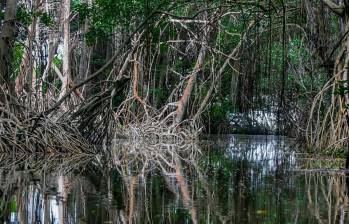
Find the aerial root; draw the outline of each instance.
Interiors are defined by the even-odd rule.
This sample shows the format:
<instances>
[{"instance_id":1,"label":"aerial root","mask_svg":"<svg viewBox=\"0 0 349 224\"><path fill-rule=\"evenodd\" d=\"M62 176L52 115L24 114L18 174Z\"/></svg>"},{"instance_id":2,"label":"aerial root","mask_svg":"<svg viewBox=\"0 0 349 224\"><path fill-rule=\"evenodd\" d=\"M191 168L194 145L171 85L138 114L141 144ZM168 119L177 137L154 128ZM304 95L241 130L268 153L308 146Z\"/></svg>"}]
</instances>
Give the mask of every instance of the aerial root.
<instances>
[{"instance_id":1,"label":"aerial root","mask_svg":"<svg viewBox=\"0 0 349 224\"><path fill-rule=\"evenodd\" d=\"M322 90L318 93L313 102L310 112L310 117L307 128L307 142L310 147L316 149L324 150L328 149L335 150L343 149L347 145L348 133L349 133L347 121L348 116L346 106L343 97L335 93L339 87L341 78L341 74L339 73L326 83ZM325 100L329 98L329 100Z\"/></svg>"}]
</instances>

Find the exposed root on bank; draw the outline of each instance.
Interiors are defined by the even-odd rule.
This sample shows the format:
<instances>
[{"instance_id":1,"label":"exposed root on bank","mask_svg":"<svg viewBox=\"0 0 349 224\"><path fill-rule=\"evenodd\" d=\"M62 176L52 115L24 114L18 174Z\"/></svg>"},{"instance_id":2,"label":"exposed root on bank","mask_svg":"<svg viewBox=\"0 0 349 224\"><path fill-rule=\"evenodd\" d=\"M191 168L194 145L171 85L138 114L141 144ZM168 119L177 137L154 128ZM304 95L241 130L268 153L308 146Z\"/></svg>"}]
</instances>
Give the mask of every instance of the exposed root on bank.
<instances>
[{"instance_id":1,"label":"exposed root on bank","mask_svg":"<svg viewBox=\"0 0 349 224\"><path fill-rule=\"evenodd\" d=\"M139 140L149 142L161 142L163 143L184 142L188 140L193 140L198 138L198 134L197 129L190 124L180 123L182 124L169 124L169 122L159 121L155 118L147 118L146 120L139 122L133 121L124 126L120 125L116 127L115 131L116 135L115 136L116 138L121 137L126 138L132 140Z\"/></svg>"},{"instance_id":2,"label":"exposed root on bank","mask_svg":"<svg viewBox=\"0 0 349 224\"><path fill-rule=\"evenodd\" d=\"M115 128L115 133L116 137L121 136L128 139L138 139L146 141L165 142L184 142L182 141L197 139L199 134L200 130L193 122L185 121L186 122L176 123L174 120L175 115L174 112L169 112L169 109L167 107L157 110L147 105L143 105L144 112L139 111L132 115L130 108L134 107L131 103L123 109L119 110L116 116L116 124L125 124L123 125L117 125ZM143 116L136 116L135 114L140 114ZM167 113L167 117L163 115ZM132 102L136 105L136 102Z\"/></svg>"},{"instance_id":3,"label":"exposed root on bank","mask_svg":"<svg viewBox=\"0 0 349 224\"><path fill-rule=\"evenodd\" d=\"M61 121L52 117L47 117L40 113L27 112L27 110L19 111L15 113L11 112L9 105L0 104L0 153L48 153L92 153L94 150L85 139L81 136L79 131L69 123Z\"/></svg>"},{"instance_id":4,"label":"exposed root on bank","mask_svg":"<svg viewBox=\"0 0 349 224\"><path fill-rule=\"evenodd\" d=\"M35 108L39 111L34 113L32 108L25 108L19 105L20 111L13 110L7 103L0 105L1 118L0 123L1 140L0 152L10 152L14 151L23 152L71 152L75 153L92 152L89 144L96 145L102 145L114 138L122 138L161 142L180 142L192 139L197 139L200 132L197 116L192 120L177 119L176 109L179 101L180 89L184 89L185 79L173 90L164 106L158 108L149 96L149 89L139 89L139 83L145 75L141 65L144 60L144 47L140 41L143 34L135 35L132 48L121 60L121 68L117 75L110 73L107 80L100 83L96 82L97 86L88 86L93 93L82 101L72 100L71 95L87 82L97 77L102 68L93 74L84 81L71 87L67 93L61 96L55 101L49 102L47 107ZM26 96L35 102L35 96ZM127 69L131 63L132 69Z\"/></svg>"}]
</instances>

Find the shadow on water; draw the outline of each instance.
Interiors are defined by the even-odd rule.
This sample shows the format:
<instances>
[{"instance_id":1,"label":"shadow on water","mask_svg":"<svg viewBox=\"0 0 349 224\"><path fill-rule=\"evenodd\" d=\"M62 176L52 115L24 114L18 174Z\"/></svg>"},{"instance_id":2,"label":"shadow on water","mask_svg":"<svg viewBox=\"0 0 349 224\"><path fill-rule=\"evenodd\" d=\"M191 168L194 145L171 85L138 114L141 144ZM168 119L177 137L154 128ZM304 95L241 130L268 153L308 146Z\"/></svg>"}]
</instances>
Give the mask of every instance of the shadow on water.
<instances>
[{"instance_id":1,"label":"shadow on water","mask_svg":"<svg viewBox=\"0 0 349 224\"><path fill-rule=\"evenodd\" d=\"M184 145L166 144L147 144L139 142L115 141L109 155L92 155L71 156L67 155L41 156L0 155L0 207L1 223L216 223L347 223L349 219L347 188L345 172L334 167L323 167L319 159L310 158L306 155L293 152L290 147L290 140L284 138L269 136L236 136L214 137L199 143L189 143Z\"/></svg>"}]
</instances>

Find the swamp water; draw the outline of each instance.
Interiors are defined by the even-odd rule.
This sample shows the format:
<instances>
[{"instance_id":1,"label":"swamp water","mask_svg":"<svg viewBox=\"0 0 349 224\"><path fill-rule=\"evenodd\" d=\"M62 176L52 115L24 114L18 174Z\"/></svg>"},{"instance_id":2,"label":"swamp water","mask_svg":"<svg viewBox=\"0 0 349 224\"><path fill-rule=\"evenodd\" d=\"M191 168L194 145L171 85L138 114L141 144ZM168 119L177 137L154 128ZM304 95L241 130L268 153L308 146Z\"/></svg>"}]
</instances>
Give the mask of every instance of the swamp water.
<instances>
[{"instance_id":1,"label":"swamp water","mask_svg":"<svg viewBox=\"0 0 349 224\"><path fill-rule=\"evenodd\" d=\"M318 223L349 223L349 198L346 194L348 188L344 171L336 168L342 166L343 161L338 160L315 159L303 154L292 152L292 142L285 138L269 136L236 136L214 137L198 144L171 145L163 144L144 144L132 142L116 142L111 151L103 155L87 155L71 156L66 155L30 156L18 156L0 155L0 199L1 223L143 223Z\"/></svg>"}]
</instances>

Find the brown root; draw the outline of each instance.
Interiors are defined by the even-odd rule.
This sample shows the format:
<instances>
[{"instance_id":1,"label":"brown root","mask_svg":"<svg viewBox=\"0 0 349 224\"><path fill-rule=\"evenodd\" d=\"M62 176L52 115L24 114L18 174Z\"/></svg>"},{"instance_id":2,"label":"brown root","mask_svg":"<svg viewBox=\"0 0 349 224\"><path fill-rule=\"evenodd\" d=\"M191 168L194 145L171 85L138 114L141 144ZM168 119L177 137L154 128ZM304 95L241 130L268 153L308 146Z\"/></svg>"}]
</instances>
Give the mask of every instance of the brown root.
<instances>
[{"instance_id":1,"label":"brown root","mask_svg":"<svg viewBox=\"0 0 349 224\"><path fill-rule=\"evenodd\" d=\"M10 109L9 104L0 103L0 153L81 153L92 153L94 150L80 134L78 130L66 122L60 121L52 117L47 117L39 113L28 112L28 110L22 111L18 111L15 113Z\"/></svg>"}]
</instances>

